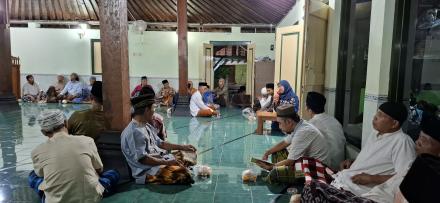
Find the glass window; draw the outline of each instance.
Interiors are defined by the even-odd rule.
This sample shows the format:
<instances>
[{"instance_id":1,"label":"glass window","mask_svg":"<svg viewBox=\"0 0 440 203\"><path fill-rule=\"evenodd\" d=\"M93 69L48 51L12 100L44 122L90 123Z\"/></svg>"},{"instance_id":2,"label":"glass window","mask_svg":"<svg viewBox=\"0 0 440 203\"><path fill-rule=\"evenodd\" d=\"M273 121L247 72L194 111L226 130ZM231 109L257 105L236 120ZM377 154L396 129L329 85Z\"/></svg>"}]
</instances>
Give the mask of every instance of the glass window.
<instances>
[{"instance_id":1,"label":"glass window","mask_svg":"<svg viewBox=\"0 0 440 203\"><path fill-rule=\"evenodd\" d=\"M405 124L404 129L413 139L417 138L419 130L419 125L423 111L436 111L436 108L440 107L440 2L432 0L419 0L415 1L406 1L409 6L403 8L409 14L408 23L402 23L403 36L408 35L401 44L406 45L401 49L403 61L399 66L394 67L404 74L397 76L399 83L393 91L397 92L390 95L397 94L396 100L405 102L410 110L409 122ZM390 87L395 83L391 76ZM406 20L404 15L401 19L397 18L397 20Z\"/></svg>"},{"instance_id":2,"label":"glass window","mask_svg":"<svg viewBox=\"0 0 440 203\"><path fill-rule=\"evenodd\" d=\"M337 100L336 115L339 120L343 123L344 130L347 137L348 142L360 148L362 137L362 125L367 69L369 40L371 11L371 0L345 0L345 8L346 18L343 17L341 23L341 33L346 32L346 37L340 37L340 40L346 40L339 43L346 45L341 47L340 52L346 53L346 57L339 58L338 81L344 81L337 84Z\"/></svg>"}]
</instances>

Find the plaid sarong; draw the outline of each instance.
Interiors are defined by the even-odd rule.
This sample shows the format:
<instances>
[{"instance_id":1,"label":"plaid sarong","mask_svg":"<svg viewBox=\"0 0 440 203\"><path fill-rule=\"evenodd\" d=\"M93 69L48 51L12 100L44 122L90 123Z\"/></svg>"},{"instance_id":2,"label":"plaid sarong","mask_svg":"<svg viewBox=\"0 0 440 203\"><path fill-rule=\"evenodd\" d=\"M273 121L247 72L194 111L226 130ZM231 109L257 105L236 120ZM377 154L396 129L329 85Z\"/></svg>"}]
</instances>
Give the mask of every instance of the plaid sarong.
<instances>
[{"instance_id":1,"label":"plaid sarong","mask_svg":"<svg viewBox=\"0 0 440 203\"><path fill-rule=\"evenodd\" d=\"M301 202L304 203L375 203L375 202L366 198L359 197L348 191L342 190L337 189L337 188L317 180L313 180L306 184L301 195Z\"/></svg>"},{"instance_id":2,"label":"plaid sarong","mask_svg":"<svg viewBox=\"0 0 440 203\"><path fill-rule=\"evenodd\" d=\"M295 161L295 170L298 171L302 171L304 174L305 179L305 183L308 184L313 180L317 180L323 183L325 183L329 184L333 180L332 176L334 175L334 172L328 167L320 161L316 159L307 157L303 157Z\"/></svg>"},{"instance_id":3,"label":"plaid sarong","mask_svg":"<svg viewBox=\"0 0 440 203\"><path fill-rule=\"evenodd\" d=\"M267 180L270 184L275 183L299 183L304 181L308 185L312 180L316 180L325 183L329 183L333 180L332 176L334 173L332 170L320 161L316 159L307 157L303 157L297 160L296 159L294 166L280 166L276 167L270 171ZM280 153L275 156L272 155L272 160L277 159L281 159L284 154Z\"/></svg>"}]
</instances>

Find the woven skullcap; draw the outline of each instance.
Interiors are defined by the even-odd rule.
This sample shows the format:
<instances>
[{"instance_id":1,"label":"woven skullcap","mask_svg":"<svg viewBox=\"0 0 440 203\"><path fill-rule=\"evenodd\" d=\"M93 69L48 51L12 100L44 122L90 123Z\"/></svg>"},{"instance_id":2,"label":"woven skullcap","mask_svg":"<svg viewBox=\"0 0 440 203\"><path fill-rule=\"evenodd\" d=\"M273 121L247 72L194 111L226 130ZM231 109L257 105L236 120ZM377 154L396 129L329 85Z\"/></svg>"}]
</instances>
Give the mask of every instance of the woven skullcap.
<instances>
[{"instance_id":1,"label":"woven skullcap","mask_svg":"<svg viewBox=\"0 0 440 203\"><path fill-rule=\"evenodd\" d=\"M59 127L59 126L64 124L65 120L65 116L63 112L57 109L58 110L46 110L41 113L38 117L37 121L43 131L47 131L48 132L53 131L55 127Z\"/></svg>"}]
</instances>

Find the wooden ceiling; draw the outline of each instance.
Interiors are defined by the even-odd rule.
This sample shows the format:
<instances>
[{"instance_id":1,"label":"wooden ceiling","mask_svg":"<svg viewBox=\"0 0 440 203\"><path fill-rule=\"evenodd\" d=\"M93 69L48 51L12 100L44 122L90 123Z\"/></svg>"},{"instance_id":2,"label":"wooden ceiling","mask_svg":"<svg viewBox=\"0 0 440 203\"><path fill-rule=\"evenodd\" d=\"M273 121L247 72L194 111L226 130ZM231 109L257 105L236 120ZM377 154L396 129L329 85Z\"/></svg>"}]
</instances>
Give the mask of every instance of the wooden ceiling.
<instances>
[{"instance_id":1,"label":"wooden ceiling","mask_svg":"<svg viewBox=\"0 0 440 203\"><path fill-rule=\"evenodd\" d=\"M296 0L188 0L188 23L209 24L275 24L279 23L295 4ZM10 14L10 20L15 21L99 21L99 12L98 5L100 0L9 0ZM147 22L177 22L176 14L177 4L177 0L127 0L128 12L129 21L138 20L143 20Z\"/></svg>"}]
</instances>

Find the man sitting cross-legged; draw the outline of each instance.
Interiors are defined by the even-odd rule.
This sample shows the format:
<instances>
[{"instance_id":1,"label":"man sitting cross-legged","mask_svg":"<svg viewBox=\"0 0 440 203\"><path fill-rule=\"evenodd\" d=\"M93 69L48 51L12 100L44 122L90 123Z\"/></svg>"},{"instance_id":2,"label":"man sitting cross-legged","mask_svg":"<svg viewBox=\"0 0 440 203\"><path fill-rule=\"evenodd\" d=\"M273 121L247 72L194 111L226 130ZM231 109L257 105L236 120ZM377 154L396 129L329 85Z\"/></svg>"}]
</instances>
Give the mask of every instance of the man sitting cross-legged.
<instances>
[{"instance_id":1,"label":"man sitting cross-legged","mask_svg":"<svg viewBox=\"0 0 440 203\"><path fill-rule=\"evenodd\" d=\"M102 173L103 169L103 165L99 156L93 139L83 136L72 136L68 134L64 114L59 110L46 110L38 117L38 122L41 127L41 132L49 138L46 142L39 145L32 151L31 155L34 168L29 177L30 186L40 195L45 202L100 202L102 196L109 193L118 182L119 175L116 171L112 170Z\"/></svg>"},{"instance_id":2,"label":"man sitting cross-legged","mask_svg":"<svg viewBox=\"0 0 440 203\"><path fill-rule=\"evenodd\" d=\"M151 121L149 121L149 124L153 126L158 132L158 136L161 140L165 141L167 137L167 132L164 125L163 118L160 114L156 113L155 112ZM155 93L151 86L144 86L141 90L139 94L139 96L146 95L150 94L155 95Z\"/></svg>"},{"instance_id":3,"label":"man sitting cross-legged","mask_svg":"<svg viewBox=\"0 0 440 203\"><path fill-rule=\"evenodd\" d=\"M386 102L380 106L373 120L373 125L374 131L366 138L366 142L355 161L344 161L341 165L342 170L337 174L335 179L332 183L333 186L347 190L356 195L361 195L369 191L375 186L383 183L389 179L392 175L401 171L407 169L416 156L414 143L410 137L402 131L401 127L407 116L407 112L406 107L402 104L391 102Z\"/></svg>"},{"instance_id":4,"label":"man sitting cross-legged","mask_svg":"<svg viewBox=\"0 0 440 203\"><path fill-rule=\"evenodd\" d=\"M339 164L344 161L345 155L345 145L346 141L343 129L341 124L334 117L329 115L325 113L325 108L326 100L325 96L319 93L311 91L307 94L306 101L306 108L307 112L312 118L308 121L310 123L320 130L320 132L324 135L326 142L327 140L329 150L328 163L331 168L335 170L339 169Z\"/></svg>"},{"instance_id":5,"label":"man sitting cross-legged","mask_svg":"<svg viewBox=\"0 0 440 203\"><path fill-rule=\"evenodd\" d=\"M154 110L153 106L155 101L153 93L136 97L131 99L133 109L132 120L122 133L121 138L121 149L132 171L132 174L135 179L137 184L146 184L150 183L159 184L190 184L194 182L191 177L190 173L186 167L195 163L188 162L184 163L182 155L188 152L196 152L195 146L189 145L180 145L174 144L161 140L157 135L157 129L150 124L154 114ZM180 154L175 156L167 152L170 150L181 150L184 152L178 151Z\"/></svg>"},{"instance_id":6,"label":"man sitting cross-legged","mask_svg":"<svg viewBox=\"0 0 440 203\"><path fill-rule=\"evenodd\" d=\"M203 82L199 83L198 91L194 93L191 97L190 103L190 107L191 115L194 117L208 117L219 114L218 113L218 112L214 110L212 110L216 108L207 106L203 101L203 99L202 95L208 90L207 86L208 86L206 82Z\"/></svg>"},{"instance_id":7,"label":"man sitting cross-legged","mask_svg":"<svg viewBox=\"0 0 440 203\"><path fill-rule=\"evenodd\" d=\"M295 170L290 170L289 167L294 167L295 161L303 157L313 158L323 163L327 163L328 147L324 137L318 129L306 121L302 120L295 111L294 105L287 104L280 106L276 109L277 115L277 120L280 124L280 128L287 136L284 140L279 143L265 152L262 160L267 160L270 154L271 155L273 166L264 169L270 170L269 178L269 182L289 183L294 182L295 176Z\"/></svg>"},{"instance_id":8,"label":"man sitting cross-legged","mask_svg":"<svg viewBox=\"0 0 440 203\"><path fill-rule=\"evenodd\" d=\"M385 182L372 188L368 193L363 194L360 196L356 196L350 192L345 190L340 190L330 185L318 182L313 182L309 185L306 185L302 194L302 202L333 202L337 199L341 202L353 203L362 202L368 203L373 202L383 203L404 202L399 191L399 185L404 187L405 192L408 192L407 196L413 201L409 202L438 202L436 188L429 185L431 181L422 181L427 179L432 180L433 184L437 183L440 177L438 172L429 173L433 171L429 169L424 170L417 166L417 159L410 169L406 167L403 171L398 172ZM440 125L440 118L430 113L424 113L421 125L421 131L415 147L419 159L423 159L427 156L431 156L440 160L440 131L438 126ZM408 177L407 174L410 175L418 174L418 177L404 183L401 182ZM414 188L411 190L406 190L408 185ZM397 196L400 201L394 201Z\"/></svg>"},{"instance_id":9,"label":"man sitting cross-legged","mask_svg":"<svg viewBox=\"0 0 440 203\"><path fill-rule=\"evenodd\" d=\"M105 130L109 128L110 124L105 118L103 108L102 81L95 81L92 86L91 93L91 97L92 105L91 109L79 111L74 112L68 121L68 130L70 134L75 135L84 135L92 138L97 140L100 133Z\"/></svg>"},{"instance_id":10,"label":"man sitting cross-legged","mask_svg":"<svg viewBox=\"0 0 440 203\"><path fill-rule=\"evenodd\" d=\"M173 105L173 97L175 96L176 92L173 87L171 87L168 80L163 80L162 82L163 86L160 91L159 94L159 96L161 100L161 105L166 106L168 107Z\"/></svg>"}]
</instances>

